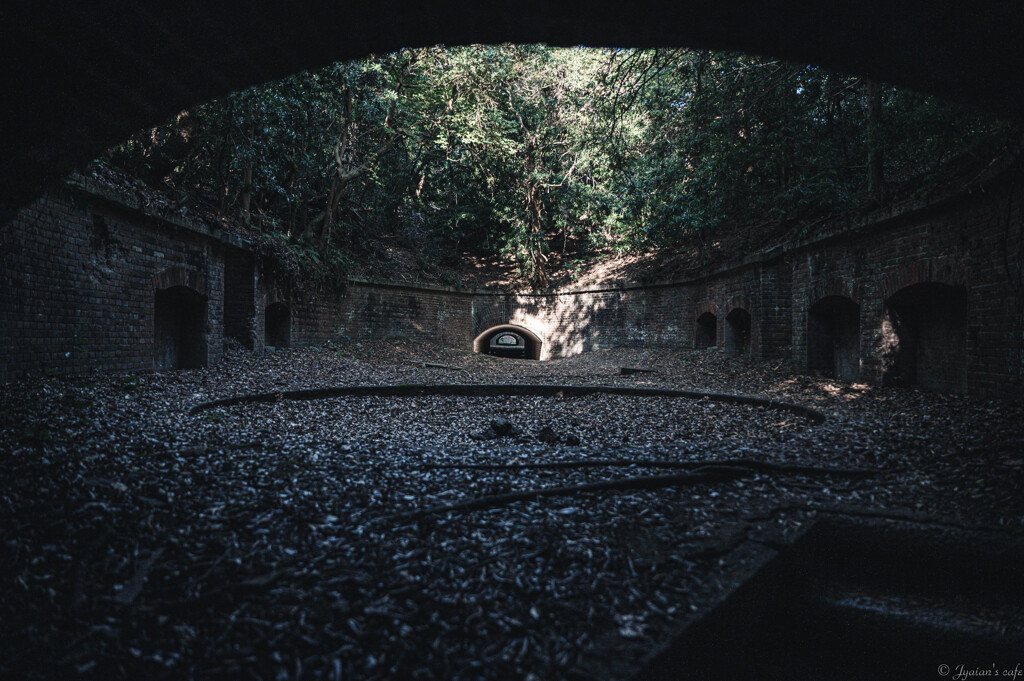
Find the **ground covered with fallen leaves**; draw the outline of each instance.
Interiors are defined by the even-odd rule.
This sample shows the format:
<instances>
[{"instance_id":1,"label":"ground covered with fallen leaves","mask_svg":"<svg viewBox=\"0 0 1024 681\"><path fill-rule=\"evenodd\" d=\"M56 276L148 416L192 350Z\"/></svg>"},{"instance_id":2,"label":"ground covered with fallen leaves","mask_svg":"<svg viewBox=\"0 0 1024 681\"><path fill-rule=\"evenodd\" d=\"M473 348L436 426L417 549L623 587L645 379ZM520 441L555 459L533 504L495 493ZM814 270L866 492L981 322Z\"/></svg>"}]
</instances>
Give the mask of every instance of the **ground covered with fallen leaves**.
<instances>
[{"instance_id":1,"label":"ground covered with fallen leaves","mask_svg":"<svg viewBox=\"0 0 1024 681\"><path fill-rule=\"evenodd\" d=\"M258 357L237 350L212 369L68 380L41 378L7 384L0 400L0 678L523 679L629 678L647 654L711 607L773 552L774 539L794 534L823 510L936 518L959 525L1024 530L1024 407L1018 403L860 385L798 375L792 366L726 358L716 351L606 350L546 363L499 359L443 348L393 341L278 352ZM505 383L649 386L755 395L813 407L827 416L823 424L785 410L706 399L614 395L345 397L223 406L189 413L196 404L233 395L346 385L401 385L420 383ZM741 476L640 488L586 489L589 484L671 473L729 461L758 461L861 473L748 471ZM556 495L502 502L516 492L562 487ZM490 497L495 503L468 509L465 502ZM621 376L622 366L653 371Z\"/></svg>"}]
</instances>

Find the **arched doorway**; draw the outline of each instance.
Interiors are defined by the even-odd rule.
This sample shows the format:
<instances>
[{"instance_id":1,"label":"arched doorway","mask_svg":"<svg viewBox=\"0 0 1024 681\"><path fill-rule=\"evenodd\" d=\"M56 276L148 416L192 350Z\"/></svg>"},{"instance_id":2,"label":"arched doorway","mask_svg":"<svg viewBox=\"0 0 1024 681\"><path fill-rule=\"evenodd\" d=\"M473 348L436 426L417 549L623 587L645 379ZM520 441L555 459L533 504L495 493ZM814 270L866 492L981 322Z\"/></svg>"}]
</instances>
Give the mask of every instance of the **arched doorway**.
<instances>
[{"instance_id":1,"label":"arched doorway","mask_svg":"<svg viewBox=\"0 0 1024 681\"><path fill-rule=\"evenodd\" d=\"M751 323L751 316L745 308L734 308L726 317L724 345L726 353L730 356L735 357L748 354L750 349Z\"/></svg>"},{"instance_id":2,"label":"arched doorway","mask_svg":"<svg viewBox=\"0 0 1024 681\"><path fill-rule=\"evenodd\" d=\"M967 392L966 356L967 316L967 297L965 288L936 282L928 282L909 286L898 291L886 300L883 330L888 342L884 383L891 385L916 386L931 390L959 393Z\"/></svg>"},{"instance_id":3,"label":"arched doorway","mask_svg":"<svg viewBox=\"0 0 1024 681\"><path fill-rule=\"evenodd\" d=\"M860 340L859 305L847 297L833 295L821 299L809 307L807 321L807 368L810 373L851 381L857 380L860 372Z\"/></svg>"},{"instance_id":4,"label":"arched doorway","mask_svg":"<svg viewBox=\"0 0 1024 681\"><path fill-rule=\"evenodd\" d=\"M291 332L290 306L283 302L276 302L267 306L265 313L265 346L273 348L285 348L290 346Z\"/></svg>"},{"instance_id":5,"label":"arched doorway","mask_svg":"<svg viewBox=\"0 0 1024 681\"><path fill-rule=\"evenodd\" d=\"M162 370L196 368L204 366L207 361L206 317L207 298L188 286L178 285L156 290L154 304L154 370Z\"/></svg>"},{"instance_id":6,"label":"arched doorway","mask_svg":"<svg viewBox=\"0 0 1024 681\"><path fill-rule=\"evenodd\" d=\"M705 349L715 347L717 343L717 316L710 312L705 312L697 318L695 331L694 342L695 349Z\"/></svg>"}]
</instances>

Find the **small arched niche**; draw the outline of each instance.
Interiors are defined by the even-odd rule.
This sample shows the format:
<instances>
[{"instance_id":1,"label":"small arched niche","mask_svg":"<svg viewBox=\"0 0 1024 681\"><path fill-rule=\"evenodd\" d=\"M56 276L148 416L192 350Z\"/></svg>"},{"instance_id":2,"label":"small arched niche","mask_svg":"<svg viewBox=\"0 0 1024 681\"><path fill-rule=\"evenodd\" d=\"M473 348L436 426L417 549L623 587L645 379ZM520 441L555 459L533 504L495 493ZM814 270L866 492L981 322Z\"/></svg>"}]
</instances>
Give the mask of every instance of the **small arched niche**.
<instances>
[{"instance_id":1,"label":"small arched niche","mask_svg":"<svg viewBox=\"0 0 1024 681\"><path fill-rule=\"evenodd\" d=\"M474 342L474 352L493 356L539 360L541 356L542 347L543 343L539 336L523 327L515 325L499 325L491 328L478 335Z\"/></svg>"},{"instance_id":2,"label":"small arched niche","mask_svg":"<svg viewBox=\"0 0 1024 681\"><path fill-rule=\"evenodd\" d=\"M807 365L809 373L851 381L857 380L860 372L860 308L854 301L846 297L834 295L822 298L811 306L808 311L807 344Z\"/></svg>"},{"instance_id":3,"label":"small arched niche","mask_svg":"<svg viewBox=\"0 0 1024 681\"><path fill-rule=\"evenodd\" d=\"M887 346L887 365L883 382L890 385L915 386L930 390L958 393L966 392L967 384L966 356L967 318L967 295L964 287L934 282L926 282L912 285L899 290L885 301L885 317L882 330Z\"/></svg>"},{"instance_id":4,"label":"small arched niche","mask_svg":"<svg viewBox=\"0 0 1024 681\"><path fill-rule=\"evenodd\" d=\"M163 370L198 368L204 366L207 361L206 319L207 311L207 298L188 286L177 285L155 290L154 311L154 370Z\"/></svg>"},{"instance_id":5,"label":"small arched niche","mask_svg":"<svg viewBox=\"0 0 1024 681\"><path fill-rule=\"evenodd\" d=\"M283 302L275 302L267 306L265 313L265 346L273 348L285 348L290 347L291 337L291 319L289 306Z\"/></svg>"},{"instance_id":6,"label":"small arched niche","mask_svg":"<svg viewBox=\"0 0 1024 681\"><path fill-rule=\"evenodd\" d=\"M748 354L750 347L751 325L751 315L745 308L734 308L726 317L724 345L726 353L730 356L735 357Z\"/></svg>"},{"instance_id":7,"label":"small arched niche","mask_svg":"<svg viewBox=\"0 0 1024 681\"><path fill-rule=\"evenodd\" d=\"M710 312L705 312L697 318L696 323L694 341L695 349L705 349L715 347L717 343L717 316Z\"/></svg>"}]
</instances>

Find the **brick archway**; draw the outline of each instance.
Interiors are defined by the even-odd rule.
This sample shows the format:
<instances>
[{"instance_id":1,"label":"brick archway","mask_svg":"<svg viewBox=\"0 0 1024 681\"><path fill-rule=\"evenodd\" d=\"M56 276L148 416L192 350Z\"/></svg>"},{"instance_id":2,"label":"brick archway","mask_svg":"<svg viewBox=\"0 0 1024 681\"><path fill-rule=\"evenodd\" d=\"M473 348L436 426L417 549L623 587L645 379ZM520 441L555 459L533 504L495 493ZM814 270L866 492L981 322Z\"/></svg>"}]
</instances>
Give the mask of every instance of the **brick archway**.
<instances>
[{"instance_id":1,"label":"brick archway","mask_svg":"<svg viewBox=\"0 0 1024 681\"><path fill-rule=\"evenodd\" d=\"M707 312L714 316L718 317L718 307L709 299L698 304L695 308L694 319L698 319Z\"/></svg>"},{"instance_id":2,"label":"brick archway","mask_svg":"<svg viewBox=\"0 0 1024 681\"><path fill-rule=\"evenodd\" d=\"M179 266L165 269L153 276L154 293L153 306L153 369L160 370L204 367L208 360L208 288L205 278L193 269Z\"/></svg>"},{"instance_id":3,"label":"brick archway","mask_svg":"<svg viewBox=\"0 0 1024 681\"><path fill-rule=\"evenodd\" d=\"M723 345L726 353L731 357L748 356L751 351L751 341L753 325L752 317L748 308L737 304L730 306L730 310L725 317Z\"/></svg>"},{"instance_id":4,"label":"brick archway","mask_svg":"<svg viewBox=\"0 0 1024 681\"><path fill-rule=\"evenodd\" d=\"M967 289L963 286L934 281L913 282L886 296L882 330L886 343L886 363L883 379L884 384L903 386L918 386L925 389L958 393L967 393L967 334L968 300Z\"/></svg>"},{"instance_id":5,"label":"brick archway","mask_svg":"<svg viewBox=\"0 0 1024 681\"><path fill-rule=\"evenodd\" d=\"M952 287L968 288L969 281L963 259L946 256L922 259L905 265L896 272L884 277L880 286L882 300L887 300L893 297L899 291L918 284L941 284Z\"/></svg>"},{"instance_id":6,"label":"brick archway","mask_svg":"<svg viewBox=\"0 0 1024 681\"><path fill-rule=\"evenodd\" d=\"M733 310L740 308L750 313L752 312L753 308L751 304L750 299L745 293L732 296L723 307L724 313L727 317Z\"/></svg>"},{"instance_id":7,"label":"brick archway","mask_svg":"<svg viewBox=\"0 0 1024 681\"><path fill-rule=\"evenodd\" d=\"M807 310L807 351L806 364L808 372L850 381L856 381L860 375L860 305L849 296L831 293L813 299Z\"/></svg>"},{"instance_id":8,"label":"brick archway","mask_svg":"<svg viewBox=\"0 0 1024 681\"><path fill-rule=\"evenodd\" d=\"M157 273L153 278L154 290L163 290L178 286L191 289L204 297L208 297L208 287L204 276L192 269L184 267L172 267Z\"/></svg>"},{"instance_id":9,"label":"brick archway","mask_svg":"<svg viewBox=\"0 0 1024 681\"><path fill-rule=\"evenodd\" d=\"M859 306L861 302L859 297L854 290L854 279L846 279L846 280L834 277L828 277L828 278L816 280L810 285L808 293L808 303L812 306L823 299L831 297L844 298L848 299Z\"/></svg>"},{"instance_id":10,"label":"brick archway","mask_svg":"<svg viewBox=\"0 0 1024 681\"><path fill-rule=\"evenodd\" d=\"M268 347L285 348L291 346L291 333L292 315L290 306L284 300L275 300L266 306L264 312L264 345Z\"/></svg>"},{"instance_id":11,"label":"brick archway","mask_svg":"<svg viewBox=\"0 0 1024 681\"><path fill-rule=\"evenodd\" d=\"M502 324L490 328L484 331L473 340L473 352L482 354L487 352L489 342L492 337L504 331L508 331L523 336L527 342L527 359L541 360L543 349L543 339L531 330L523 326L508 324Z\"/></svg>"}]
</instances>

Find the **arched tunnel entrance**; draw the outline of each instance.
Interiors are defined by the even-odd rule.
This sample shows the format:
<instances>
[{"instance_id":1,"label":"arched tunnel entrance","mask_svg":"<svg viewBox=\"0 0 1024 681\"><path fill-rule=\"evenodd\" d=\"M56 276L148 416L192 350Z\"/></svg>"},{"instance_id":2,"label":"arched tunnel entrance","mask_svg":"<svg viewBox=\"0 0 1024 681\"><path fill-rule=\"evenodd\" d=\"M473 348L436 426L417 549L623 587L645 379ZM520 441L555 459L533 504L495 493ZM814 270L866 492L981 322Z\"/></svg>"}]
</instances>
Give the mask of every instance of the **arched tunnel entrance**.
<instances>
[{"instance_id":1,"label":"arched tunnel entrance","mask_svg":"<svg viewBox=\"0 0 1024 681\"><path fill-rule=\"evenodd\" d=\"M743 308L734 308L726 317L724 345L726 353L730 356L735 357L749 354L750 348L751 326L751 314Z\"/></svg>"},{"instance_id":2,"label":"arched tunnel entrance","mask_svg":"<svg viewBox=\"0 0 1024 681\"><path fill-rule=\"evenodd\" d=\"M283 302L276 302L267 306L265 313L265 346L276 348L288 348L291 343L291 319L289 306Z\"/></svg>"},{"instance_id":3,"label":"arched tunnel entrance","mask_svg":"<svg viewBox=\"0 0 1024 681\"><path fill-rule=\"evenodd\" d=\"M154 370L163 370L197 368L205 366L207 359L206 319L207 298L190 287L179 285L156 290L154 305Z\"/></svg>"},{"instance_id":4,"label":"arched tunnel entrance","mask_svg":"<svg viewBox=\"0 0 1024 681\"><path fill-rule=\"evenodd\" d=\"M717 316L710 312L705 312L696 319L695 337L694 344L696 349L705 349L715 347L717 343Z\"/></svg>"},{"instance_id":5,"label":"arched tunnel entrance","mask_svg":"<svg viewBox=\"0 0 1024 681\"><path fill-rule=\"evenodd\" d=\"M851 381L858 380L860 367L860 327L859 320L860 308L853 300L842 296L826 296L815 303L808 309L807 346L807 366L810 373Z\"/></svg>"},{"instance_id":6,"label":"arched tunnel entrance","mask_svg":"<svg viewBox=\"0 0 1024 681\"><path fill-rule=\"evenodd\" d=\"M494 355L492 356L536 360L540 360L542 351L543 343L540 337L524 327L513 325L499 325L491 328L478 335L474 342L473 348L475 353Z\"/></svg>"},{"instance_id":7,"label":"arched tunnel entrance","mask_svg":"<svg viewBox=\"0 0 1024 681\"><path fill-rule=\"evenodd\" d=\"M885 302L886 319L883 326L889 346L884 382L891 385L916 386L930 390L959 393L967 392L966 358L967 314L967 296L965 287L930 282L913 285L899 290Z\"/></svg>"}]
</instances>

